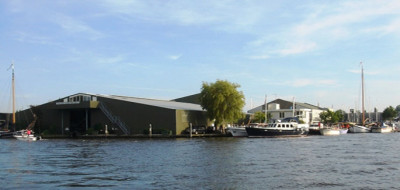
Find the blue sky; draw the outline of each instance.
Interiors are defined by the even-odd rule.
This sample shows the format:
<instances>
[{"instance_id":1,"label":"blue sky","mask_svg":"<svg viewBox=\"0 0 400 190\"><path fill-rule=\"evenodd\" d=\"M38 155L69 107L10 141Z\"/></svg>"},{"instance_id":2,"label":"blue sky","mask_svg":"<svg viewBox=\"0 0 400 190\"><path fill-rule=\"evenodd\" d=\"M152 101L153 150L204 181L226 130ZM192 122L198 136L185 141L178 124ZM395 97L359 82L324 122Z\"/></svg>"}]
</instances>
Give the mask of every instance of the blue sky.
<instances>
[{"instance_id":1,"label":"blue sky","mask_svg":"<svg viewBox=\"0 0 400 190\"><path fill-rule=\"evenodd\" d=\"M102 94L111 94L160 99L172 99L198 93L203 82L215 82L218 78L239 84L246 98L246 110L263 103L265 94L271 100L278 98L290 100L294 97L299 101L336 109L360 108L361 91L360 62L364 64L366 87L366 109L371 110L375 107L382 111L385 107L399 105L400 41L400 1L395 0L375 1L315 1L311 0L299 1L241 1L231 0L209 1L165 0L153 1L91 0L47 1L27 1L12 0L0 2L0 113L10 109L9 98L11 72L6 70L14 59L16 72L17 109L22 109L31 104L38 105L79 92Z\"/></svg>"}]
</instances>

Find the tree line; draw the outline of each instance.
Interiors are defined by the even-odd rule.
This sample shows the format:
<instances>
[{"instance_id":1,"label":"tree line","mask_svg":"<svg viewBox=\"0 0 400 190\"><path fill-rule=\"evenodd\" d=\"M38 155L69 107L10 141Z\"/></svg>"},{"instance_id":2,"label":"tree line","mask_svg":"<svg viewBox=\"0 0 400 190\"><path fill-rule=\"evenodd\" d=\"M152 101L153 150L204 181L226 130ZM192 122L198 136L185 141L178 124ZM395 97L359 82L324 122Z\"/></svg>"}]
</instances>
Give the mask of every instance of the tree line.
<instances>
[{"instance_id":1,"label":"tree line","mask_svg":"<svg viewBox=\"0 0 400 190\"><path fill-rule=\"evenodd\" d=\"M215 124L213 125L217 127L224 124L236 122L240 119L244 118L245 115L242 110L245 104L245 98L242 91L237 90L241 85L224 80L217 80L216 82L212 83L203 82L201 89L200 98L200 103L202 107L206 111L208 118ZM342 110L332 111L328 110L320 113L320 118L323 123L334 123L339 122L344 120L344 115L348 113ZM396 118L400 112L400 105L395 107L390 106L385 109L382 114L382 120L392 120ZM271 117L270 113L266 119L264 113L261 112L254 115L254 119L258 122L267 122Z\"/></svg>"}]
</instances>

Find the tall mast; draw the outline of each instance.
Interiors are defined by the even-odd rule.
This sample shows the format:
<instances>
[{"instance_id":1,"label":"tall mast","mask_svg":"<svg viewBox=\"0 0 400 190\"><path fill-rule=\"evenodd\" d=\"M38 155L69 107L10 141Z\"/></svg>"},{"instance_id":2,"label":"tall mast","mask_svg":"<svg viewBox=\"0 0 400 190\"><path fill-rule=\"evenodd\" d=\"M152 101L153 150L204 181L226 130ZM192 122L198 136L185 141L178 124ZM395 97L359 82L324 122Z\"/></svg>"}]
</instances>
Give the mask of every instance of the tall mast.
<instances>
[{"instance_id":1,"label":"tall mast","mask_svg":"<svg viewBox=\"0 0 400 190\"><path fill-rule=\"evenodd\" d=\"M293 97L293 102L292 113L293 117L297 117L295 115L295 97Z\"/></svg>"},{"instance_id":2,"label":"tall mast","mask_svg":"<svg viewBox=\"0 0 400 190\"><path fill-rule=\"evenodd\" d=\"M365 119L364 106L364 75L362 62L360 63L361 65L361 70L362 86L362 124L364 127L365 123Z\"/></svg>"},{"instance_id":3,"label":"tall mast","mask_svg":"<svg viewBox=\"0 0 400 190\"><path fill-rule=\"evenodd\" d=\"M16 122L15 111L15 86L14 71L14 63L13 61L11 66L12 72L12 102L13 106L12 104L13 108L12 117L12 123L14 127Z\"/></svg>"},{"instance_id":4,"label":"tall mast","mask_svg":"<svg viewBox=\"0 0 400 190\"><path fill-rule=\"evenodd\" d=\"M265 95L265 123L268 123L268 113L267 115L268 111L268 106L267 99L267 95Z\"/></svg>"}]
</instances>

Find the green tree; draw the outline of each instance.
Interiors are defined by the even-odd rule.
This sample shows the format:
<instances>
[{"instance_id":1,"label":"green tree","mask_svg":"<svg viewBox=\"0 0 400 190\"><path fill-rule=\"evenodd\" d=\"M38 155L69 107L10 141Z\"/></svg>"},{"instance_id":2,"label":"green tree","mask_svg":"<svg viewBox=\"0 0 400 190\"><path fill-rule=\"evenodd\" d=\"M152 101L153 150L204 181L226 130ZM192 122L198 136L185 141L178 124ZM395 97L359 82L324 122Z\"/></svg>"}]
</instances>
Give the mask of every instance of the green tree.
<instances>
[{"instance_id":1,"label":"green tree","mask_svg":"<svg viewBox=\"0 0 400 190\"><path fill-rule=\"evenodd\" d=\"M383 120L393 120L393 117L394 119L397 115L397 111L391 106L388 107L383 111L382 116Z\"/></svg>"},{"instance_id":2,"label":"green tree","mask_svg":"<svg viewBox=\"0 0 400 190\"><path fill-rule=\"evenodd\" d=\"M264 122L265 120L265 113L260 111L256 112L254 114L254 121L260 123ZM269 122L272 116L271 113L268 112L267 115L267 122Z\"/></svg>"},{"instance_id":3,"label":"green tree","mask_svg":"<svg viewBox=\"0 0 400 190\"><path fill-rule=\"evenodd\" d=\"M343 122L344 121L344 117L346 114L346 112L342 110L337 110L335 113L335 114L338 119L339 120L335 122Z\"/></svg>"},{"instance_id":4,"label":"green tree","mask_svg":"<svg viewBox=\"0 0 400 190\"><path fill-rule=\"evenodd\" d=\"M200 95L200 102L203 109L207 111L208 118L215 121L214 123L216 127L227 122L231 122L237 120L243 116L242 112L245 102L243 92L237 90L240 86L240 85L223 80L218 80L214 83L209 83L203 82Z\"/></svg>"},{"instance_id":5,"label":"green tree","mask_svg":"<svg viewBox=\"0 0 400 190\"><path fill-rule=\"evenodd\" d=\"M322 122L322 123L327 124L327 123L330 124L335 123L339 121L342 121L344 116L341 110L338 110L334 112L329 110L320 113L320 118Z\"/></svg>"},{"instance_id":6,"label":"green tree","mask_svg":"<svg viewBox=\"0 0 400 190\"><path fill-rule=\"evenodd\" d=\"M396 108L397 113L400 113L400 105L397 105Z\"/></svg>"}]
</instances>

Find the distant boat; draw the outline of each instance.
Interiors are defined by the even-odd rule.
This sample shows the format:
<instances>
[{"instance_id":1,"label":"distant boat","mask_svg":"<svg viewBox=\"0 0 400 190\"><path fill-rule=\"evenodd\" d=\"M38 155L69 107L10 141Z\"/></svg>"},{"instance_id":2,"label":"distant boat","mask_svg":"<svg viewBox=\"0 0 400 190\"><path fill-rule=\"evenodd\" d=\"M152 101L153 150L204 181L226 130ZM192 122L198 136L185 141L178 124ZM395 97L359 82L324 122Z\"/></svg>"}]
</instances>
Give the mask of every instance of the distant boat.
<instances>
[{"instance_id":1,"label":"distant boat","mask_svg":"<svg viewBox=\"0 0 400 190\"><path fill-rule=\"evenodd\" d=\"M27 141L34 141L38 140L38 137L35 136L33 132L34 131L25 130L21 130L16 132L15 132L13 136L15 138L18 140Z\"/></svg>"},{"instance_id":2,"label":"distant boat","mask_svg":"<svg viewBox=\"0 0 400 190\"><path fill-rule=\"evenodd\" d=\"M33 130L32 129L34 126L36 122L37 118L37 116L32 112L34 119L27 127L26 129L14 132L12 136L18 140L31 141L35 141L38 139L34 134ZM12 63L10 67L12 70L12 103L13 107L12 114L12 123L14 126L16 122L15 109L15 87L14 68L14 63Z\"/></svg>"},{"instance_id":3,"label":"distant boat","mask_svg":"<svg viewBox=\"0 0 400 190\"><path fill-rule=\"evenodd\" d=\"M369 127L364 126L360 125L355 125L349 128L349 130L350 133L367 133L371 132L371 128Z\"/></svg>"},{"instance_id":4,"label":"distant boat","mask_svg":"<svg viewBox=\"0 0 400 190\"><path fill-rule=\"evenodd\" d=\"M325 127L323 125L321 122L312 122L309 127L309 131L308 135L321 135L321 134L320 130Z\"/></svg>"},{"instance_id":5,"label":"distant boat","mask_svg":"<svg viewBox=\"0 0 400 190\"><path fill-rule=\"evenodd\" d=\"M0 138L12 138L13 136L13 132L12 132L8 130L6 131L0 131Z\"/></svg>"},{"instance_id":6,"label":"distant boat","mask_svg":"<svg viewBox=\"0 0 400 190\"><path fill-rule=\"evenodd\" d=\"M231 134L232 134L233 137L247 137L248 135L246 131L245 126L234 126L230 127L227 127L227 131Z\"/></svg>"},{"instance_id":7,"label":"distant boat","mask_svg":"<svg viewBox=\"0 0 400 190\"><path fill-rule=\"evenodd\" d=\"M297 118L285 118L280 122L265 124L261 124L257 126L251 127L246 127L246 131L248 135L248 137L296 137L305 136L308 134L309 130L309 125L307 124L301 124L299 123Z\"/></svg>"},{"instance_id":8,"label":"distant boat","mask_svg":"<svg viewBox=\"0 0 400 190\"><path fill-rule=\"evenodd\" d=\"M364 100L364 77L363 66L361 62L361 72L362 90L362 123L361 125L355 125L349 128L349 132L354 133L367 133L371 132L371 128L365 125L365 117Z\"/></svg>"},{"instance_id":9,"label":"distant boat","mask_svg":"<svg viewBox=\"0 0 400 190\"><path fill-rule=\"evenodd\" d=\"M340 131L341 136L343 134L347 134L348 130L347 128L341 128Z\"/></svg>"},{"instance_id":10,"label":"distant boat","mask_svg":"<svg viewBox=\"0 0 400 190\"><path fill-rule=\"evenodd\" d=\"M340 129L335 127L331 127L327 128L324 128L320 130L321 135L328 136L340 135Z\"/></svg>"},{"instance_id":11,"label":"distant boat","mask_svg":"<svg viewBox=\"0 0 400 190\"><path fill-rule=\"evenodd\" d=\"M376 125L371 127L371 132L374 133L390 133L394 131L395 127L393 125L391 126L384 123L383 122L382 126Z\"/></svg>"}]
</instances>

